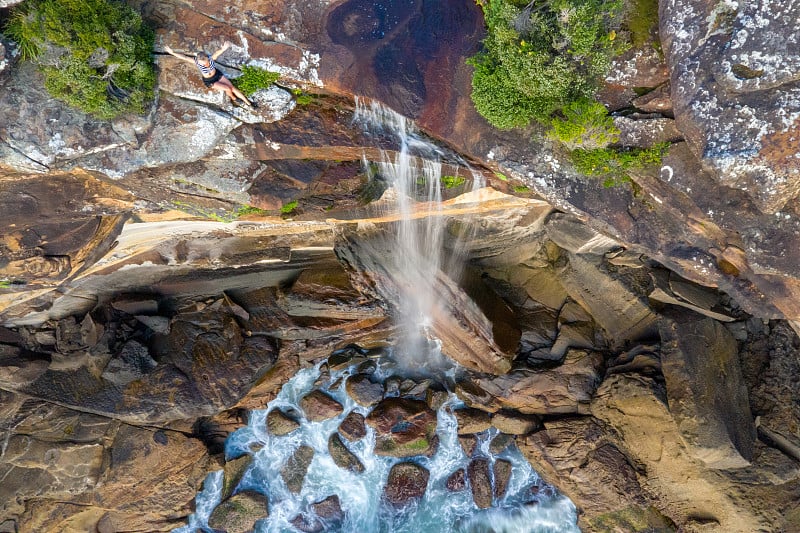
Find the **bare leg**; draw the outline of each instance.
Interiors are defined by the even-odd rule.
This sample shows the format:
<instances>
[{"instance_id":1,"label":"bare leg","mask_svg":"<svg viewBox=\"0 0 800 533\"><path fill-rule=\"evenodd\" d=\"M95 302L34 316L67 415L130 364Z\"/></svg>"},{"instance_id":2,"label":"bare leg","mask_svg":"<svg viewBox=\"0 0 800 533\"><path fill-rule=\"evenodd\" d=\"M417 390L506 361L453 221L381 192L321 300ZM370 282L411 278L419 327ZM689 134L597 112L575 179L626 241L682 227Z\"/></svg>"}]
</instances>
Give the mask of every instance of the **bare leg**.
<instances>
[{"instance_id":1,"label":"bare leg","mask_svg":"<svg viewBox=\"0 0 800 533\"><path fill-rule=\"evenodd\" d=\"M233 86L229 79L223 77L212 86L216 89L224 91L230 97L232 101L237 97L252 106L252 103L240 90Z\"/></svg>"}]
</instances>

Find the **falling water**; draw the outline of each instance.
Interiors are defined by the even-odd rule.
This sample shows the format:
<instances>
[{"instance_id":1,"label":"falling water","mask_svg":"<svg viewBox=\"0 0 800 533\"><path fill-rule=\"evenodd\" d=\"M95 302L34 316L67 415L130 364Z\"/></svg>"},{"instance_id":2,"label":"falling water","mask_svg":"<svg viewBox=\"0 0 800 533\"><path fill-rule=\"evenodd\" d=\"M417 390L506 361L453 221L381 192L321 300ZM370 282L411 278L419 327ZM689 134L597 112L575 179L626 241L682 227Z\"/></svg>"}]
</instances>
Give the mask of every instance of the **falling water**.
<instances>
[{"instance_id":1,"label":"falling water","mask_svg":"<svg viewBox=\"0 0 800 533\"><path fill-rule=\"evenodd\" d=\"M477 435L477 450L469 457L460 444L456 419L452 410L464 406L452 392L437 412L438 447L431 457L419 455L411 459L431 473L426 490L419 500L398 510L381 498L391 467L404 459L373 454L376 438L374 430L368 426L365 438L345 445L365 467L359 474L338 467L329 454L328 440L351 411L366 415L370 412L347 395L345 384L348 377L358 372L357 364L337 371L323 371L322 363L300 371L284 385L277 397L264 409L251 412L247 426L232 433L226 443L226 458L230 460L249 453L253 461L236 490L253 490L269 497L269 517L255 523L256 533L296 532L297 517L307 517L306 524L316 520L310 505L336 494L344 517L340 523L321 522L325 531L415 533L437 532L486 533L578 533L575 505L541 480L514 444L494 453L489 445L498 433L493 427ZM428 141L403 117L381 106L357 101L355 120L372 134L389 140L399 148L391 155L387 151L380 162L363 162L373 178L385 180L390 188L384 196L393 198L386 208L399 215L388 254L384 248L375 252L399 289L397 307L403 335L390 353L377 361L371 379L379 382L416 373L409 368L429 370L440 379L450 377L455 365L444 357L430 331L430 319L436 312L435 284L445 275L457 279L465 256L448 235L445 218L441 213L443 157L451 157ZM456 470L465 469L476 456L488 460L490 473L497 460L509 461L513 468L506 492L487 509L479 509L470 490L450 491L445 482ZM177 533L211 532L207 520L221 498L223 480L220 471L209 475L196 499L196 511ZM320 422L307 420L299 401L314 388L325 391L343 406L342 414ZM280 471L300 445L310 446L315 452L299 494L290 493ZM296 414L301 426L288 435L276 436L267 431L266 418L270 410L277 409ZM473 177L473 188L483 186L479 176Z\"/></svg>"},{"instance_id":2,"label":"falling water","mask_svg":"<svg viewBox=\"0 0 800 533\"><path fill-rule=\"evenodd\" d=\"M463 267L465 250L459 245L464 240L454 239L447 233L447 220L442 211L442 160L445 156L454 160L451 164L470 174L473 191L484 186L482 174L473 172L466 163L454 154L447 154L419 132L413 123L403 116L377 102L356 98L356 110L353 123L361 125L368 136L390 140L398 149L394 152L384 151L382 160L375 162L363 160L371 179L384 179L389 187L385 195L393 201L383 203L399 217L391 244L392 253L383 256L382 265L390 274L400 293L395 304L398 310L397 320L402 332L397 349L399 361L409 367L423 366L429 369L445 370L454 364L440 354L435 336L431 331L431 319L442 307L437 298L436 284L441 282L442 277L448 277L457 282Z\"/></svg>"}]
</instances>

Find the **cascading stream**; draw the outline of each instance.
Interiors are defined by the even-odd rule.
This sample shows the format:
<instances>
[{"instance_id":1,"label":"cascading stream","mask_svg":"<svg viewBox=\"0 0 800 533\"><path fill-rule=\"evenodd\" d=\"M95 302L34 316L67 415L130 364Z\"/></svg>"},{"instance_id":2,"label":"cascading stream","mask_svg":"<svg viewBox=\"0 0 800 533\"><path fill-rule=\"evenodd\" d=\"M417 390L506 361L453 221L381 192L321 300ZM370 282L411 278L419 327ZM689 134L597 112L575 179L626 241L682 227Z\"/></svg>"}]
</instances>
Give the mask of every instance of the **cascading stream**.
<instances>
[{"instance_id":1,"label":"cascading stream","mask_svg":"<svg viewBox=\"0 0 800 533\"><path fill-rule=\"evenodd\" d=\"M575 506L550 486L542 482L510 438L491 427L466 436L460 435L456 414L464 405L452 392L445 392L459 366L443 355L433 327L435 321L448 312L439 298L454 291L465 258L464 252L447 232L446 219L441 213L443 152L419 135L407 119L379 105L356 100L355 120L376 137L389 138L400 147L394 157L364 164L373 179L385 180L389 188L381 202L399 218L387 243L359 243L359 250L389 278L389 288L377 288L385 300L390 298L402 333L393 347L373 358L355 348L348 351L351 360L335 353L326 361L296 373L264 410L251 411L247 426L231 434L226 443L226 461L245 459L250 464L233 492L262 494L268 501L254 529L261 533L309 531L378 532L489 532L548 533L577 532ZM196 499L196 511L177 533L207 531L226 526L229 519L218 511L225 506L225 477L220 471L209 475ZM328 405L339 405L333 412L319 417L307 400L316 394L326 394ZM351 417L366 419L361 436L353 437L342 427ZM411 409L384 428L377 413L401 408ZM291 422L289 431L270 430L269 417L277 414ZM408 466L418 474L397 480L392 472ZM421 420L433 420L432 433L419 434ZM351 388L372 391L374 398L347 394ZM295 467L305 456L298 485ZM479 189L483 184L476 176L472 186ZM331 442L341 442L339 452Z\"/></svg>"}]
</instances>

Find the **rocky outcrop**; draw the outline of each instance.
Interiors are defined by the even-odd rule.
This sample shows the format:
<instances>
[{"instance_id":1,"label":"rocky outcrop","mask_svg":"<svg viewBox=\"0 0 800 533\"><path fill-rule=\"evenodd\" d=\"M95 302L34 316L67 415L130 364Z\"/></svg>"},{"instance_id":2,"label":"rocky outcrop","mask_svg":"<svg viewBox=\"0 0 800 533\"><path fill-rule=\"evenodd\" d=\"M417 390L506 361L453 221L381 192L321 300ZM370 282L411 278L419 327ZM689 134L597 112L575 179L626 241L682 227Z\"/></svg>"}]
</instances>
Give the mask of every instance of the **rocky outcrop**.
<instances>
[{"instance_id":1,"label":"rocky outcrop","mask_svg":"<svg viewBox=\"0 0 800 533\"><path fill-rule=\"evenodd\" d=\"M602 357L598 353L574 350L569 351L563 364L551 370L519 369L499 377L478 377L459 383L455 392L471 407L495 412L502 408L512 409L527 414L553 415L558 414L585 413L600 379L599 371L602 364Z\"/></svg>"},{"instance_id":2,"label":"rocky outcrop","mask_svg":"<svg viewBox=\"0 0 800 533\"><path fill-rule=\"evenodd\" d=\"M662 341L661 362L670 410L692 454L711 468L734 468L746 466L753 457L756 433L750 409L746 387L743 381L738 359L738 348L733 337L724 326L709 319L684 318L676 320L665 319L660 328Z\"/></svg>"},{"instance_id":3,"label":"rocky outcrop","mask_svg":"<svg viewBox=\"0 0 800 533\"><path fill-rule=\"evenodd\" d=\"M758 4L738 4L697 0L681 0L662 6L661 34L667 61L670 67L675 117L692 148L721 185L745 191L764 212L776 213L800 193L800 172L790 140L800 128L800 93L797 86L800 49L794 37L794 22L800 14L797 6L774 1Z\"/></svg>"},{"instance_id":4,"label":"rocky outcrop","mask_svg":"<svg viewBox=\"0 0 800 533\"><path fill-rule=\"evenodd\" d=\"M287 462L281 470L281 476L289 491L296 494L300 493L302 489L308 468L313 458L315 451L309 446L301 444L289 458Z\"/></svg>"}]
</instances>

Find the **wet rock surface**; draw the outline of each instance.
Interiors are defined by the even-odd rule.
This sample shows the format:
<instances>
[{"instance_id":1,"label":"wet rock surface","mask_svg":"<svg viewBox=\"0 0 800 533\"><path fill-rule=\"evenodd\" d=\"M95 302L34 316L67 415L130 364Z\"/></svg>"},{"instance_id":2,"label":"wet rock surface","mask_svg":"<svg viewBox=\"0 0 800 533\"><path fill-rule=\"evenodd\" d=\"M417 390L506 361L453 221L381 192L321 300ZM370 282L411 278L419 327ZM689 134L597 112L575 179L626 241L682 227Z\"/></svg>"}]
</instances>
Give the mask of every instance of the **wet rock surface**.
<instances>
[{"instance_id":1,"label":"wet rock surface","mask_svg":"<svg viewBox=\"0 0 800 533\"><path fill-rule=\"evenodd\" d=\"M403 506L421 497L426 491L429 477L429 473L427 469L415 463L407 462L401 462L393 466L390 470L387 483L384 489L384 498L393 505L398 506Z\"/></svg>"},{"instance_id":2,"label":"wet rock surface","mask_svg":"<svg viewBox=\"0 0 800 533\"><path fill-rule=\"evenodd\" d=\"M374 429L376 434L375 454L398 457L405 457L428 454L432 452L435 445L436 414L429 409L426 403L421 401L401 398L386 398L373 408L366 418L366 424Z\"/></svg>"},{"instance_id":3,"label":"wet rock surface","mask_svg":"<svg viewBox=\"0 0 800 533\"><path fill-rule=\"evenodd\" d=\"M232 496L221 503L214 510L209 518L209 526L216 529L224 530L229 533L243 533L253 530L256 521L268 517L268 502L266 497L253 491L243 491Z\"/></svg>"}]
</instances>

